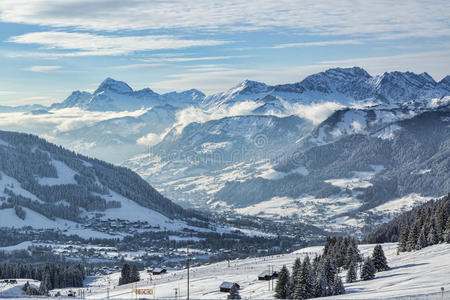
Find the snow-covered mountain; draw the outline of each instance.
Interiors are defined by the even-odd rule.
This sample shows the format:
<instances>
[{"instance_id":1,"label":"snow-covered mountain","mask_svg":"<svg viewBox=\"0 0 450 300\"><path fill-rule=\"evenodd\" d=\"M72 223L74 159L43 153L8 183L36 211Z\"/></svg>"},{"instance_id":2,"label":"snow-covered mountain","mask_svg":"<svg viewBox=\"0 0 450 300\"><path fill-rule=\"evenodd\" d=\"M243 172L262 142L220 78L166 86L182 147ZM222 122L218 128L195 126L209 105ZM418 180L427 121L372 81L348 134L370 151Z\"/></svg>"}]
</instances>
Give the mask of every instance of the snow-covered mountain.
<instances>
[{"instance_id":1,"label":"snow-covered mountain","mask_svg":"<svg viewBox=\"0 0 450 300\"><path fill-rule=\"evenodd\" d=\"M250 116L244 116L228 117L217 120L213 120L202 123L192 123L188 125L182 130L181 134L177 132L176 128L172 129L159 144L153 147L153 153L162 157L171 156L176 153L201 156L210 154L213 158L216 154L217 157L223 160L221 163L248 161L259 155L259 152L265 152L266 157L273 157L280 150L280 146L284 146L295 143L299 136L303 136L311 130L313 126L311 122L300 118L296 116L292 116L281 118L273 116L248 115ZM231 157L234 152L235 156Z\"/></svg>"},{"instance_id":2,"label":"snow-covered mountain","mask_svg":"<svg viewBox=\"0 0 450 300\"><path fill-rule=\"evenodd\" d=\"M227 181L245 178L264 171L270 164L270 160L276 159L291 147L300 137L306 135L314 128L310 121L295 116L283 117L251 115L245 116L228 117L203 123L191 123L178 133L176 128L170 131L161 142L151 148L151 153L140 155L126 161L124 165L132 168L154 184L166 195L170 197L176 195L178 201L183 201L186 205L203 206L211 199L211 194L223 187Z\"/></svg>"},{"instance_id":3,"label":"snow-covered mountain","mask_svg":"<svg viewBox=\"0 0 450 300\"><path fill-rule=\"evenodd\" d=\"M325 102L336 102L347 106L352 104L365 105L381 104L387 106L403 106L411 101L424 106L428 105L431 99L450 95L449 80L448 76L437 83L428 73L417 74L410 72L389 72L376 76L372 76L363 69L358 67L351 68L336 68L308 76L300 82L291 84L285 84L269 86L263 83L246 80L228 91L209 96L204 99L203 104L208 107L226 105L245 100L259 100L269 95L291 102L305 104Z\"/></svg>"},{"instance_id":4,"label":"snow-covered mountain","mask_svg":"<svg viewBox=\"0 0 450 300\"><path fill-rule=\"evenodd\" d=\"M294 215L313 224L334 224L335 228L361 227L382 221L391 214L398 213L398 205L408 207L413 204L446 194L450 189L450 183L448 175L450 171L450 125L450 106L433 111L423 112L411 118L405 118L401 115L409 112L391 112L385 116L384 125L375 117L378 112L386 115L386 111L366 110L346 110L337 112L324 122L309 136L298 143L298 148L286 155L287 159L272 168L273 172L284 175L273 178L256 177L228 183L219 191L214 194L214 201L237 207L238 212L247 214L272 216L281 215ZM295 171L302 167L305 171L302 175ZM310 140L318 138L321 140L315 143ZM350 125L358 121L361 125ZM395 116L400 116L399 120L395 120Z\"/></svg>"},{"instance_id":5,"label":"snow-covered mountain","mask_svg":"<svg viewBox=\"0 0 450 300\"><path fill-rule=\"evenodd\" d=\"M311 222L329 221L335 225L363 227L369 218L356 220L347 216L356 209L366 212L385 201L413 202L440 195L448 187L440 172L435 172L431 165L446 170L439 158L446 154L447 117L450 100L450 75L437 82L426 73L388 72L374 77L359 67L348 68L336 68L308 76L298 83L273 85L247 80L225 92L207 96L196 90L159 94L149 89L134 91L128 84L108 78L92 93L75 91L64 101L48 107L37 107L20 115L21 122L8 122L9 113L0 113L0 123L4 128L44 135L53 141L81 153L131 167L165 195L180 203L210 209L219 207L241 213L259 215L263 209L268 217L313 215ZM319 220L313 217L327 207L330 215ZM441 147L424 146L430 142ZM397 180L396 176L401 176L409 181ZM338 220L336 215L348 215ZM422 150L416 153L408 148ZM413 188L408 182L416 182ZM430 134L421 136L422 131Z\"/></svg>"},{"instance_id":6,"label":"snow-covered mountain","mask_svg":"<svg viewBox=\"0 0 450 300\"><path fill-rule=\"evenodd\" d=\"M190 218L202 219L201 215L185 210L160 194L135 173L128 169L117 167L105 162L83 156L49 143L35 136L12 132L0 131L0 217L2 221L1 227L19 227L29 226L33 228L46 228L62 230L68 234L75 234L85 237L96 237L111 238L128 232L131 228L125 227L121 230L104 225L117 220L126 220L126 222L136 222L149 230L156 228L177 231L191 227L186 223Z\"/></svg>"},{"instance_id":7,"label":"snow-covered mountain","mask_svg":"<svg viewBox=\"0 0 450 300\"><path fill-rule=\"evenodd\" d=\"M88 110L97 111L129 111L144 108L150 108L154 106L169 105L180 108L195 105L202 100L205 95L200 91L193 89L182 92L172 92L164 94L159 94L153 91L149 88L135 91L125 82L115 80L111 78L106 78L99 86L93 94L86 92L75 91L66 99L60 103L53 104L49 109L57 109L73 107L77 107Z\"/></svg>"}]
</instances>

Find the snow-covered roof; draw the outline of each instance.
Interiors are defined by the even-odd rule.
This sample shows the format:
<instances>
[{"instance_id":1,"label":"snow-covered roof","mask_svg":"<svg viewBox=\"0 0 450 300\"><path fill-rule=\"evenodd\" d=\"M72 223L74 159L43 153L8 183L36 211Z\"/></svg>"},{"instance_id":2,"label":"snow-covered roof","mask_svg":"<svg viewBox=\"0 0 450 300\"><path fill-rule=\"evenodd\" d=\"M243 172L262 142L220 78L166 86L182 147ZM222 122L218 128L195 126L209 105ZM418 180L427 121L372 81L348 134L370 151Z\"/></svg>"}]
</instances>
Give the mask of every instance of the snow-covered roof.
<instances>
[{"instance_id":1,"label":"snow-covered roof","mask_svg":"<svg viewBox=\"0 0 450 300\"><path fill-rule=\"evenodd\" d=\"M240 286L237 283L233 282L224 282L220 285L220 289L221 288L231 289L234 285Z\"/></svg>"}]
</instances>

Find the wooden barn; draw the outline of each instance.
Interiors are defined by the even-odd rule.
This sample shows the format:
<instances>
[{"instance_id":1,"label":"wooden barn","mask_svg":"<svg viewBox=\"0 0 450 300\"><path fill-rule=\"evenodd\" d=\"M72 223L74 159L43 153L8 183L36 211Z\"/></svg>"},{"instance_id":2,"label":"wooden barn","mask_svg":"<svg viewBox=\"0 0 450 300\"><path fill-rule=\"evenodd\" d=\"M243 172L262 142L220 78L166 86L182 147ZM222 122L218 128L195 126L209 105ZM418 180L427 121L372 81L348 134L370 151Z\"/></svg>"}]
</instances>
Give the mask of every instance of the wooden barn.
<instances>
[{"instance_id":1,"label":"wooden barn","mask_svg":"<svg viewBox=\"0 0 450 300\"><path fill-rule=\"evenodd\" d=\"M230 292L231 290L234 286L238 289L240 289L240 285L234 282L223 282L220 286L220 292Z\"/></svg>"},{"instance_id":2,"label":"wooden barn","mask_svg":"<svg viewBox=\"0 0 450 300\"><path fill-rule=\"evenodd\" d=\"M163 268L155 268L152 270L152 274L155 275L160 275L164 273L167 273L167 269Z\"/></svg>"},{"instance_id":3,"label":"wooden barn","mask_svg":"<svg viewBox=\"0 0 450 300\"><path fill-rule=\"evenodd\" d=\"M277 272L279 271L272 271L270 272L267 270L258 275L258 280L269 280L273 279L278 278L279 273Z\"/></svg>"}]
</instances>

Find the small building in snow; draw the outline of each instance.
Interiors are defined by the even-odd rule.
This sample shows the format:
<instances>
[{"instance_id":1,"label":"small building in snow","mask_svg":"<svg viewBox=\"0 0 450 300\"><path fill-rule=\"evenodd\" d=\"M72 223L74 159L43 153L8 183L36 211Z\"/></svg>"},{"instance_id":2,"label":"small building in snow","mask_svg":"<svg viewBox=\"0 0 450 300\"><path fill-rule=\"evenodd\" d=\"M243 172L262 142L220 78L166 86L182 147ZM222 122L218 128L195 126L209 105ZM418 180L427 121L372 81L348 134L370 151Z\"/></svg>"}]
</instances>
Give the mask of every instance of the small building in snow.
<instances>
[{"instance_id":1,"label":"small building in snow","mask_svg":"<svg viewBox=\"0 0 450 300\"><path fill-rule=\"evenodd\" d=\"M272 271L270 272L267 270L258 275L258 280L270 280L276 278L278 278L278 272L276 271Z\"/></svg>"},{"instance_id":2,"label":"small building in snow","mask_svg":"<svg viewBox=\"0 0 450 300\"><path fill-rule=\"evenodd\" d=\"M155 268L152 270L152 274L155 275L160 275L164 273L167 273L167 269L163 268Z\"/></svg>"},{"instance_id":3,"label":"small building in snow","mask_svg":"<svg viewBox=\"0 0 450 300\"><path fill-rule=\"evenodd\" d=\"M235 288L240 289L240 285L234 282L223 282L220 286L220 292L230 292L233 287L237 287Z\"/></svg>"}]
</instances>

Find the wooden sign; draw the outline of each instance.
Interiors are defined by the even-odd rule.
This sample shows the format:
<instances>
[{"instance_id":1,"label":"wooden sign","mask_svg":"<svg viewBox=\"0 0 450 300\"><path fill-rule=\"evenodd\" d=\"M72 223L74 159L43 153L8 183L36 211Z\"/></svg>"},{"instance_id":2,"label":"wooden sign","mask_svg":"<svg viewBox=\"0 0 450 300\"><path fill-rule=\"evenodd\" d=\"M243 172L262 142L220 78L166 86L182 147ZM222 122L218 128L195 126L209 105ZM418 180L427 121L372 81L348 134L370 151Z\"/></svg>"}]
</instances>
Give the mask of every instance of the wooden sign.
<instances>
[{"instance_id":1,"label":"wooden sign","mask_svg":"<svg viewBox=\"0 0 450 300\"><path fill-rule=\"evenodd\" d=\"M133 288L133 292L138 295L153 295L153 289L139 289Z\"/></svg>"}]
</instances>

